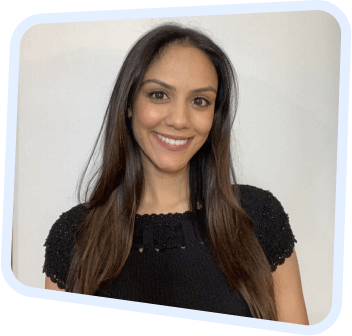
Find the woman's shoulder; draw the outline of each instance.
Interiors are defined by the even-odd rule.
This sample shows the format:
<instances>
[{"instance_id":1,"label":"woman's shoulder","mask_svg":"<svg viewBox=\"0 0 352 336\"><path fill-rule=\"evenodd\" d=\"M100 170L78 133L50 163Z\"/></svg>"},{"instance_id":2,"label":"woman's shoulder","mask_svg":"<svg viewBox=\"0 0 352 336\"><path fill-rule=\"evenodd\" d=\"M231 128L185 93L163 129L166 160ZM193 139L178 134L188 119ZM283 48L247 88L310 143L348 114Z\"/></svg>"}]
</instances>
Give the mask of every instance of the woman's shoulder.
<instances>
[{"instance_id":1,"label":"woman's shoulder","mask_svg":"<svg viewBox=\"0 0 352 336\"><path fill-rule=\"evenodd\" d=\"M74 206L68 210L64 212L60 215L60 218L62 218L68 221L73 222L80 220L89 213L90 210L87 204L83 203L81 203Z\"/></svg>"},{"instance_id":2,"label":"woman's shoulder","mask_svg":"<svg viewBox=\"0 0 352 336\"><path fill-rule=\"evenodd\" d=\"M273 194L268 190L265 190L261 188L251 185L242 184L238 184L239 189L241 198L241 201L249 201L255 202L260 204L264 202L269 198L275 198Z\"/></svg>"},{"instance_id":3,"label":"woman's shoulder","mask_svg":"<svg viewBox=\"0 0 352 336\"><path fill-rule=\"evenodd\" d=\"M76 227L85 217L90 211L86 205L82 204L79 204L62 213L51 227L50 229L44 245L45 249L45 260L43 268L43 272L55 283L57 284L59 288L64 289L74 246L75 235Z\"/></svg>"},{"instance_id":4,"label":"woman's shoulder","mask_svg":"<svg viewBox=\"0 0 352 336\"><path fill-rule=\"evenodd\" d=\"M264 252L265 253L273 271L287 258L292 254L296 240L289 221L289 217L280 201L274 196L272 192L250 185L238 185L240 193L240 201L243 208L253 221L255 225L254 229L259 242L261 245Z\"/></svg>"},{"instance_id":5,"label":"woman's shoulder","mask_svg":"<svg viewBox=\"0 0 352 336\"><path fill-rule=\"evenodd\" d=\"M47 246L49 240L55 239L55 237L63 239L63 238L70 239L74 232L77 226L85 217L89 212L89 208L84 204L79 204L62 213L54 223L50 229L48 238L45 246Z\"/></svg>"},{"instance_id":6,"label":"woman's shoulder","mask_svg":"<svg viewBox=\"0 0 352 336\"><path fill-rule=\"evenodd\" d=\"M255 186L250 185L238 184L241 207L242 206L250 217L254 220L259 220L267 211L279 213L283 214L284 213L286 214L281 203L269 190L265 190Z\"/></svg>"},{"instance_id":7,"label":"woman's shoulder","mask_svg":"<svg viewBox=\"0 0 352 336\"><path fill-rule=\"evenodd\" d=\"M50 230L50 234L57 231L62 233L65 232L70 232L76 228L77 224L79 224L89 212L89 208L84 204L79 204L62 213L55 222L52 226Z\"/></svg>"}]
</instances>

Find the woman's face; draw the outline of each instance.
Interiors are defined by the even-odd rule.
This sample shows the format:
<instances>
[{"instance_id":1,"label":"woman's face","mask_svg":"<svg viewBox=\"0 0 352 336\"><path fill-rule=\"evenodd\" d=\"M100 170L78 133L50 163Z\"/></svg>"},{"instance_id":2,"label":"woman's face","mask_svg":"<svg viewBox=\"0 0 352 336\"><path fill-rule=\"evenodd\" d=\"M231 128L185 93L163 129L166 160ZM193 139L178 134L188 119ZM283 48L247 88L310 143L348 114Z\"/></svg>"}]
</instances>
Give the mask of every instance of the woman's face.
<instances>
[{"instance_id":1,"label":"woman's face","mask_svg":"<svg viewBox=\"0 0 352 336\"><path fill-rule=\"evenodd\" d=\"M160 57L149 66L145 75L142 86L134 103L133 111L129 110L128 114L132 119L132 127L135 138L140 147L143 167L147 170L156 169L170 173L176 173L186 169L191 158L202 146L206 140L211 129L213 121L216 95L218 84L217 74L214 66L205 54L197 48L189 46L172 45L163 52Z\"/></svg>"}]
</instances>

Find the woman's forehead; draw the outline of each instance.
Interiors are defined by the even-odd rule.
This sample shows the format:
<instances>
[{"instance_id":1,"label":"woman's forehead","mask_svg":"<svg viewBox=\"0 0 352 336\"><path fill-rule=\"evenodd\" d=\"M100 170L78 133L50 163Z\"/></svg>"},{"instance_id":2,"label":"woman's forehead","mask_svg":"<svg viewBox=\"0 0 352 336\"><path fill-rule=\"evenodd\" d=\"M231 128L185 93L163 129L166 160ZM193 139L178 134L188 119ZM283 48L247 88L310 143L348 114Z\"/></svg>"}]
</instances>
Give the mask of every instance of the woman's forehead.
<instances>
[{"instance_id":1,"label":"woman's forehead","mask_svg":"<svg viewBox=\"0 0 352 336\"><path fill-rule=\"evenodd\" d=\"M217 88L218 82L217 73L213 64L205 53L199 49L195 47L187 45L172 45L162 52L158 58L150 64L143 80L156 79L162 80L170 84L188 84L184 81L188 81L191 86L204 85L211 85Z\"/></svg>"}]
</instances>

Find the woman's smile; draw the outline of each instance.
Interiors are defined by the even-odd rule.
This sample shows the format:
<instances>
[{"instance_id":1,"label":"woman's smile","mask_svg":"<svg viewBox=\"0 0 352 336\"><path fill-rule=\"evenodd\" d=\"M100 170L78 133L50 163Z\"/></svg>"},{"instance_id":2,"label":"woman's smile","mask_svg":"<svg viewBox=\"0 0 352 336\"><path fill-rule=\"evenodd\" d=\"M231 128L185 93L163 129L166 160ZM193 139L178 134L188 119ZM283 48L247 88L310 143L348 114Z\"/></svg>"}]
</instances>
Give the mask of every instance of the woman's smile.
<instances>
[{"instance_id":1,"label":"woman's smile","mask_svg":"<svg viewBox=\"0 0 352 336\"><path fill-rule=\"evenodd\" d=\"M158 133L154 132L152 132L152 134L156 139L160 146L168 150L173 151L181 151L187 149L190 144L193 138L187 138L174 136L170 136L166 137Z\"/></svg>"},{"instance_id":2,"label":"woman's smile","mask_svg":"<svg viewBox=\"0 0 352 336\"><path fill-rule=\"evenodd\" d=\"M161 133L155 132L155 133L158 137L164 141L168 142L169 144L171 140L177 141L185 141L185 142L191 138L192 137L184 137L172 135ZM175 143L171 143L171 144L175 144ZM177 144L181 144L179 143L177 143Z\"/></svg>"}]
</instances>

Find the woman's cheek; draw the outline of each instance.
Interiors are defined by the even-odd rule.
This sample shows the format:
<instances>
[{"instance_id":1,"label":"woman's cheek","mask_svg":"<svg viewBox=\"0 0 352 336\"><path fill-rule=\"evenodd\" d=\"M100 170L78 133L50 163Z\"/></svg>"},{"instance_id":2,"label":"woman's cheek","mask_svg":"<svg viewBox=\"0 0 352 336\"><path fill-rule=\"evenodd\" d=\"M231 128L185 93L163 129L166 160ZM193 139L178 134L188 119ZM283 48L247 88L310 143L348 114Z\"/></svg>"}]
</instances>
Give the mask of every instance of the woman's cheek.
<instances>
[{"instance_id":1,"label":"woman's cheek","mask_svg":"<svg viewBox=\"0 0 352 336\"><path fill-rule=\"evenodd\" d=\"M158 109L153 106L146 106L140 111L139 116L139 120L145 127L150 128L148 127L153 127L160 121L162 114Z\"/></svg>"},{"instance_id":2,"label":"woman's cheek","mask_svg":"<svg viewBox=\"0 0 352 336\"><path fill-rule=\"evenodd\" d=\"M199 126L197 127L198 131L197 133L206 135L207 134L209 133L212 127L213 121L213 113L209 113L208 115L202 115L197 117L198 120L192 124Z\"/></svg>"}]
</instances>

